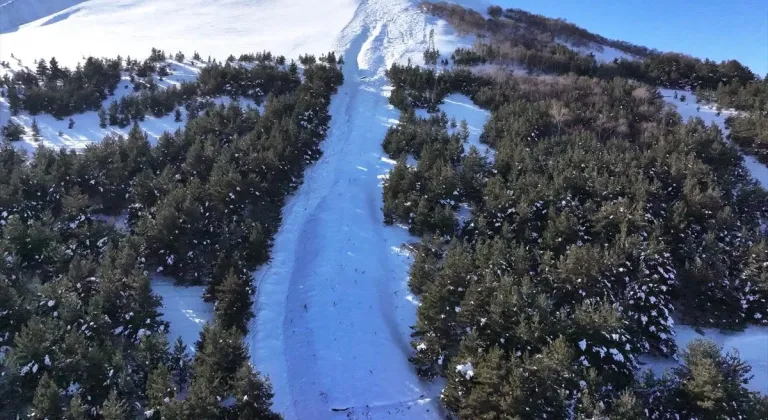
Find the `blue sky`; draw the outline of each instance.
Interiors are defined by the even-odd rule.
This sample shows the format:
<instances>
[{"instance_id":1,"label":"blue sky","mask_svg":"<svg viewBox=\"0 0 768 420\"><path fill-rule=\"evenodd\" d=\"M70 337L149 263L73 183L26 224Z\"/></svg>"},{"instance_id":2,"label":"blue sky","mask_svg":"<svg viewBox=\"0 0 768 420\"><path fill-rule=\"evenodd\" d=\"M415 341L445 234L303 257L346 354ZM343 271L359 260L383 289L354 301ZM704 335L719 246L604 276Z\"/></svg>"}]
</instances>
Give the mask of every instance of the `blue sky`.
<instances>
[{"instance_id":1,"label":"blue sky","mask_svg":"<svg viewBox=\"0 0 768 420\"><path fill-rule=\"evenodd\" d=\"M762 77L768 74L768 0L566 0L489 0L490 4L498 4L504 7L514 7L551 17L562 18L608 38L623 40L659 50L681 52L702 58L708 58L718 61L734 58L740 61Z\"/></svg>"}]
</instances>

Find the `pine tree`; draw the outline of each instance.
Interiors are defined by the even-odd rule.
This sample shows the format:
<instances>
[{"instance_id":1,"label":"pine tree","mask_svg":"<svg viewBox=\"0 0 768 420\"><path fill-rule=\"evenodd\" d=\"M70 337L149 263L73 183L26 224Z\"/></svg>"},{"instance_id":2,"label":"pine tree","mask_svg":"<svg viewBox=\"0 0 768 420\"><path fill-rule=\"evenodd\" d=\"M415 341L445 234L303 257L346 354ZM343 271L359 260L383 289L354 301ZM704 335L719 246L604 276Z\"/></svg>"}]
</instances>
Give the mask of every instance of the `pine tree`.
<instances>
[{"instance_id":1,"label":"pine tree","mask_svg":"<svg viewBox=\"0 0 768 420\"><path fill-rule=\"evenodd\" d=\"M163 365L159 365L150 372L147 382L146 396L148 401L148 407L153 410L159 410L159 408L168 403L175 398L176 390L171 384L171 375L168 369ZM155 417L160 418L160 416Z\"/></svg>"},{"instance_id":2,"label":"pine tree","mask_svg":"<svg viewBox=\"0 0 768 420\"><path fill-rule=\"evenodd\" d=\"M3 126L2 131L3 138L8 141L19 141L26 132L23 126L12 121L9 121L7 125Z\"/></svg>"},{"instance_id":3,"label":"pine tree","mask_svg":"<svg viewBox=\"0 0 768 420\"><path fill-rule=\"evenodd\" d=\"M55 81L58 80L62 80L64 75L63 71L60 67L55 57L52 57L49 62L50 63L49 70L50 68L49 75L49 80Z\"/></svg>"},{"instance_id":4,"label":"pine tree","mask_svg":"<svg viewBox=\"0 0 768 420\"><path fill-rule=\"evenodd\" d=\"M17 87L12 83L8 88L7 92L7 96L10 110L12 115L16 116L21 109L22 105L22 100L18 93Z\"/></svg>"},{"instance_id":5,"label":"pine tree","mask_svg":"<svg viewBox=\"0 0 768 420\"><path fill-rule=\"evenodd\" d=\"M234 395L236 402L234 409L237 419L244 420L250 419L265 420L277 420L282 419L282 416L270 410L274 394L268 381L263 380L257 372L254 372L250 364L245 362L238 371L234 379Z\"/></svg>"},{"instance_id":6,"label":"pine tree","mask_svg":"<svg viewBox=\"0 0 768 420\"><path fill-rule=\"evenodd\" d=\"M99 122L99 127L103 129L107 127L108 118L106 109L102 106L99 110L98 112Z\"/></svg>"},{"instance_id":7,"label":"pine tree","mask_svg":"<svg viewBox=\"0 0 768 420\"><path fill-rule=\"evenodd\" d=\"M217 288L216 295L218 299L215 307L217 320L224 329L235 328L242 332L247 331L247 326L249 321L253 316L251 311L252 301L250 291L250 285L248 279L241 275L236 274L232 269L228 274L223 283Z\"/></svg>"},{"instance_id":8,"label":"pine tree","mask_svg":"<svg viewBox=\"0 0 768 420\"><path fill-rule=\"evenodd\" d=\"M618 398L614 399L614 402L610 418L614 420L633 420L645 418L646 414L643 409L643 405L631 391L625 390L619 394Z\"/></svg>"},{"instance_id":9,"label":"pine tree","mask_svg":"<svg viewBox=\"0 0 768 420\"><path fill-rule=\"evenodd\" d=\"M88 418L86 413L86 409L79 395L75 395L70 401L69 407L64 417L67 420L87 420Z\"/></svg>"},{"instance_id":10,"label":"pine tree","mask_svg":"<svg viewBox=\"0 0 768 420\"><path fill-rule=\"evenodd\" d=\"M44 80L45 79L49 76L50 72L48 67L46 61L42 59L38 61L37 66L36 73L38 77Z\"/></svg>"},{"instance_id":11,"label":"pine tree","mask_svg":"<svg viewBox=\"0 0 768 420\"><path fill-rule=\"evenodd\" d=\"M721 350L717 345L710 341L696 339L690 343L687 348L682 354L682 358L685 364L673 371L680 382L679 397L682 404L680 408L681 416L700 418L737 418L742 414L751 412L755 410L755 401L749 391L743 386L748 380L751 367L732 354L722 355Z\"/></svg>"},{"instance_id":12,"label":"pine tree","mask_svg":"<svg viewBox=\"0 0 768 420\"><path fill-rule=\"evenodd\" d=\"M57 419L62 417L62 400L59 389L46 373L41 378L36 389L30 410L30 417L37 419Z\"/></svg>"},{"instance_id":13,"label":"pine tree","mask_svg":"<svg viewBox=\"0 0 768 420\"><path fill-rule=\"evenodd\" d=\"M187 346L183 342L182 338L179 336L174 343L169 362L169 366L177 389L182 390L186 388L190 375L191 358L187 352Z\"/></svg>"},{"instance_id":14,"label":"pine tree","mask_svg":"<svg viewBox=\"0 0 768 420\"><path fill-rule=\"evenodd\" d=\"M35 140L39 140L40 136L40 129L35 117L33 120L31 128L33 137Z\"/></svg>"},{"instance_id":15,"label":"pine tree","mask_svg":"<svg viewBox=\"0 0 768 420\"><path fill-rule=\"evenodd\" d=\"M99 411L104 420L124 420L131 417L129 408L126 404L124 400L119 397L116 390L112 389L107 399Z\"/></svg>"},{"instance_id":16,"label":"pine tree","mask_svg":"<svg viewBox=\"0 0 768 420\"><path fill-rule=\"evenodd\" d=\"M503 13L503 9L500 6L494 5L488 7L487 11L488 15L495 19L500 19Z\"/></svg>"}]
</instances>

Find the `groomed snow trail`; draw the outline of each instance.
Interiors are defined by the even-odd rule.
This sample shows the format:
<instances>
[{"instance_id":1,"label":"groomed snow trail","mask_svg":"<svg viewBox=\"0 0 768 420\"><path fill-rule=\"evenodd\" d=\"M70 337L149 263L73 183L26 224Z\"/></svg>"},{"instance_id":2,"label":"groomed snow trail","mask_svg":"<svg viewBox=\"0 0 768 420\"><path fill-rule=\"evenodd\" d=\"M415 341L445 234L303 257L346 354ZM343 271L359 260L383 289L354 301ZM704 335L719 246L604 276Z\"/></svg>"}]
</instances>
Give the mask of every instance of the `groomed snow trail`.
<instances>
[{"instance_id":1,"label":"groomed snow trail","mask_svg":"<svg viewBox=\"0 0 768 420\"><path fill-rule=\"evenodd\" d=\"M270 377L275 391L274 408L290 419L358 418L439 418L439 386L420 381L408 359L410 328L415 322L415 307L407 287L408 258L401 250L403 244L416 240L402 228L383 225L381 180L393 165L380 148L388 126L396 122L399 113L387 104L385 69L395 61L422 54L428 34L428 19L408 0L362 0L352 19L339 37L337 51L343 52L345 83L331 101L332 124L319 161L306 170L304 182L284 207L281 227L276 237L272 261L254 275L257 288L254 311L255 315L248 340L254 366Z\"/></svg>"}]
</instances>

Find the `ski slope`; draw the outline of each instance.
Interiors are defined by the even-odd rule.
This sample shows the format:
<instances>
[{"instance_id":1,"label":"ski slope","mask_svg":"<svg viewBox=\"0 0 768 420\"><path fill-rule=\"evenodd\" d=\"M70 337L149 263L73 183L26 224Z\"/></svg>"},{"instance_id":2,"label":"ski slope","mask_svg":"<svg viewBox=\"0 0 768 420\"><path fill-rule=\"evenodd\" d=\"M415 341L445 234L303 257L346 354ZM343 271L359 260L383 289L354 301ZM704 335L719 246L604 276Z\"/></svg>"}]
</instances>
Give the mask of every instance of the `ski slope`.
<instances>
[{"instance_id":1,"label":"ski slope","mask_svg":"<svg viewBox=\"0 0 768 420\"><path fill-rule=\"evenodd\" d=\"M422 383L409 363L410 326L415 323L415 300L409 293L406 280L410 260L402 245L417 240L401 228L383 225L381 182L393 165L380 146L387 128L398 120L399 112L388 105L385 71L395 60L420 59L431 27L430 20L406 0L362 0L354 17L338 38L337 50L345 52L345 82L331 104L332 121L321 159L305 172L305 181L284 209L282 226L276 237L272 262L254 275L257 283L256 316L250 328L250 348L254 364L271 378L275 393L275 408L289 419L320 418L439 418L439 384ZM446 42L445 32L436 30L438 42Z\"/></svg>"}]
</instances>

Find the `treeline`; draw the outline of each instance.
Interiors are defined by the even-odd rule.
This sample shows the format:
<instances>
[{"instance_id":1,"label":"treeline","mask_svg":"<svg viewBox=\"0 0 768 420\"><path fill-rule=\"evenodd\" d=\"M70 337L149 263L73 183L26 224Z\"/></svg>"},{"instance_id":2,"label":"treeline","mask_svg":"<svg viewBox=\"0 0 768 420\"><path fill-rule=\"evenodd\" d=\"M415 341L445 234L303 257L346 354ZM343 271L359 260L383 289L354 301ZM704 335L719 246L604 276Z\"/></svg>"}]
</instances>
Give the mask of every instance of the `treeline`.
<instances>
[{"instance_id":1,"label":"treeline","mask_svg":"<svg viewBox=\"0 0 768 420\"><path fill-rule=\"evenodd\" d=\"M23 69L14 73L12 77L5 75L2 83L7 89L7 95L11 112L15 115L20 110L24 109L32 114L47 113L60 119L73 114L97 110L108 96L113 94L121 77L122 59L101 59L89 57L83 65L79 65L73 70L60 67L55 57L48 61L42 59L37 62L37 67L35 71Z\"/></svg>"},{"instance_id":2,"label":"treeline","mask_svg":"<svg viewBox=\"0 0 768 420\"><path fill-rule=\"evenodd\" d=\"M129 58L101 59L89 57L84 66L78 65L75 70L60 67L55 59L39 61L35 72L24 69L14 72L12 77L6 75L0 86L5 88L12 114L25 110L32 114L49 113L59 119L87 111L99 111L100 127L113 126L125 127L136 121L143 121L148 114L159 118L176 111L176 120L180 121L180 110L183 106L189 114L196 114L200 109L198 98L220 96L245 97L260 103L269 95L282 95L294 91L301 82L296 62L287 63L284 56L273 57L270 52L241 55L239 62L232 56L224 63L208 60L195 81L178 83L162 89L157 83L172 74L172 66L166 61L170 58L164 51L153 48L150 57L143 61ZM331 52L317 58L310 55L301 57L302 65L309 66L318 62L331 65L342 64L344 59ZM104 108L102 102L114 94L122 79L129 79L124 88L132 87L132 93L112 101ZM336 79L323 81L325 83L339 83L340 74L324 75ZM174 58L183 63L185 56L178 52Z\"/></svg>"},{"instance_id":3,"label":"treeline","mask_svg":"<svg viewBox=\"0 0 768 420\"><path fill-rule=\"evenodd\" d=\"M450 57L454 64L468 66L490 63L521 66L529 72L560 75L571 74L598 78L609 81L617 77L639 81L654 86L693 90L699 100L715 102L719 108L730 108L745 112L731 117L729 123L734 132L731 139L748 152L768 164L764 149L768 131L762 122L768 118L768 80L752 73L747 67L734 59L717 63L708 59L701 60L684 54L646 50L636 46L625 46L598 36L593 36L583 29L559 19L552 19L515 9L504 10L497 6L489 7L489 19L477 12L454 4L442 3L423 3L428 12L447 20L461 30L482 35L484 39L471 48L457 48ZM598 62L593 55L583 55L564 45L565 40L574 45L587 45L591 42L611 46L625 52L636 55L637 59L617 59L612 62Z\"/></svg>"},{"instance_id":4,"label":"treeline","mask_svg":"<svg viewBox=\"0 0 768 420\"><path fill-rule=\"evenodd\" d=\"M402 110L401 123L388 131L382 146L391 157L400 159L384 184L384 220L407 223L413 232L425 235L411 268L410 287L421 299L413 339L413 363L423 377L446 376L443 403L461 418L505 416L525 418L708 418L765 416L768 400L744 389L750 368L733 356L723 356L712 343L696 342L684 352L675 347L672 317L692 325L733 328L750 323L764 324L768 315L768 285L764 263L768 262L768 243L760 232L760 219L766 215L767 193L752 181L737 150L723 141L722 132L698 119L684 123L676 112L665 110L660 95L652 89L624 79L603 80L576 76L542 78L503 76L485 78L460 69L436 74L430 69L394 65L387 74L394 86L390 102ZM497 150L492 161L462 146L467 136L437 113L426 120L415 115L412 107L436 106L445 94L461 91L492 113L480 140ZM684 364L669 376L637 378L639 354L683 355ZM454 214L461 204L471 207L472 217L460 226ZM419 159L415 168L404 163L409 154Z\"/></svg>"},{"instance_id":5,"label":"treeline","mask_svg":"<svg viewBox=\"0 0 768 420\"><path fill-rule=\"evenodd\" d=\"M755 96L753 84L762 80L737 60L730 60L717 63L711 60L703 60L679 53L662 53L618 41L608 40L560 19L552 19L515 9L500 10L498 6L489 8L491 17L487 19L477 12L454 4L425 2L423 6L427 12L445 19L460 30L483 35L487 40L470 49L459 48L453 55L455 64L472 65L489 62L520 65L531 71L560 74L573 73L583 76L599 77L607 80L617 77L638 80L652 85L674 88L700 89L704 91L721 90L720 96L740 97L739 91L745 88L751 98ZM581 55L564 45L567 41L576 46L595 43L612 47L630 54L637 55L638 59L622 59L609 63L599 63L591 56Z\"/></svg>"},{"instance_id":6,"label":"treeline","mask_svg":"<svg viewBox=\"0 0 768 420\"><path fill-rule=\"evenodd\" d=\"M304 167L320 156L319 144L328 129L330 96L342 81L341 71L336 65L316 64L308 66L296 87L269 96L263 113L236 105L208 107L177 132L164 134L153 147L137 124L125 138L109 136L80 154L41 148L29 158L5 143L0 149L3 176L0 180L0 281L0 325L2 417L29 416L33 418L99 419L152 418L160 419L217 418L281 418L270 410L272 394L270 387L251 366L243 339L251 316L251 271L267 260L285 196L300 183ZM207 285L206 299L215 302L214 322L204 327L193 358L186 354L186 344L177 341L171 350L165 336L168 325L159 319L160 300L151 292L149 274L158 272L182 282ZM127 214L126 232L101 222L100 214Z\"/></svg>"},{"instance_id":7,"label":"treeline","mask_svg":"<svg viewBox=\"0 0 768 420\"><path fill-rule=\"evenodd\" d=\"M552 44L558 41L565 42L578 46L587 46L594 43L615 48L628 54L644 57L659 52L645 47L618 40L612 40L586 30L565 20L550 18L515 8L504 9L499 6L490 6L487 11L491 19L486 19L480 12L452 3L440 1L422 1L421 6L427 13L438 16L447 20L457 29L466 33L476 33L480 28L492 33L499 33L504 32L508 37L513 38L531 48L536 45L542 46Z\"/></svg>"}]
</instances>

